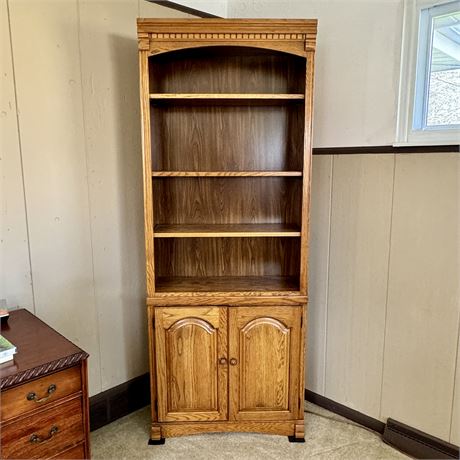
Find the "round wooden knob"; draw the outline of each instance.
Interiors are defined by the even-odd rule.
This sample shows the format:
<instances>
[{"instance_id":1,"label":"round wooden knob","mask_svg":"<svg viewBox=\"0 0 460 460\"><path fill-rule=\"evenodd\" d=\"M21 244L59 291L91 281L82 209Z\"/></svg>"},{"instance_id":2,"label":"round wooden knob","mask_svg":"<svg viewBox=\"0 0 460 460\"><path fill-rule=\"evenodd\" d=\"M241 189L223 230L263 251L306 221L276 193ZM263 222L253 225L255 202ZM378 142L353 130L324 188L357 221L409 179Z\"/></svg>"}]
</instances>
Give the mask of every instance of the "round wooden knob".
<instances>
[{"instance_id":1,"label":"round wooden knob","mask_svg":"<svg viewBox=\"0 0 460 460\"><path fill-rule=\"evenodd\" d=\"M238 362L236 358L231 358L230 360L230 364L234 366L237 365Z\"/></svg>"},{"instance_id":2,"label":"round wooden knob","mask_svg":"<svg viewBox=\"0 0 460 460\"><path fill-rule=\"evenodd\" d=\"M227 359L225 357L221 357L219 360L219 364L223 365L227 364Z\"/></svg>"}]
</instances>

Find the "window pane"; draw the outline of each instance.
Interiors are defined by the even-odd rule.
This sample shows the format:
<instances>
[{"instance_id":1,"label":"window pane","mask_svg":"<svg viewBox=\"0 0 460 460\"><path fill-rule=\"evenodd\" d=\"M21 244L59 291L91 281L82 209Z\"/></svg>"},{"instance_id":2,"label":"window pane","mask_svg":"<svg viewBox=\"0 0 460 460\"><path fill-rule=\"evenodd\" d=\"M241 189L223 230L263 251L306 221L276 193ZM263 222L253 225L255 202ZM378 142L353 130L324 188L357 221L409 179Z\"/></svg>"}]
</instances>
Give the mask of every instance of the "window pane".
<instances>
[{"instance_id":1,"label":"window pane","mask_svg":"<svg viewBox=\"0 0 460 460\"><path fill-rule=\"evenodd\" d=\"M432 43L428 95L426 126L430 127L446 125L460 125L460 10L450 14L432 17Z\"/></svg>"}]
</instances>

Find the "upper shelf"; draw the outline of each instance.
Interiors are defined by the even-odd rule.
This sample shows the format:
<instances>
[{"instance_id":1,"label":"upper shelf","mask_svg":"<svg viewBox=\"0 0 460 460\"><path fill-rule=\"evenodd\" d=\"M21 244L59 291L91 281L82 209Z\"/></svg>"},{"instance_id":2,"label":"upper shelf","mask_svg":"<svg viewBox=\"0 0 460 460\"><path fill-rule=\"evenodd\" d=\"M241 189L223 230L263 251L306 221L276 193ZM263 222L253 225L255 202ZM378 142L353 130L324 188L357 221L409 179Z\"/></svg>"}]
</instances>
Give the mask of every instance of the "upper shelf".
<instances>
[{"instance_id":1,"label":"upper shelf","mask_svg":"<svg viewBox=\"0 0 460 460\"><path fill-rule=\"evenodd\" d=\"M152 177L302 177L302 171L152 171Z\"/></svg>"},{"instance_id":2,"label":"upper shelf","mask_svg":"<svg viewBox=\"0 0 460 460\"><path fill-rule=\"evenodd\" d=\"M155 103L169 104L173 103L190 104L202 103L211 104L271 104L280 104L300 102L305 99L305 94L269 93L150 93L150 100Z\"/></svg>"}]
</instances>

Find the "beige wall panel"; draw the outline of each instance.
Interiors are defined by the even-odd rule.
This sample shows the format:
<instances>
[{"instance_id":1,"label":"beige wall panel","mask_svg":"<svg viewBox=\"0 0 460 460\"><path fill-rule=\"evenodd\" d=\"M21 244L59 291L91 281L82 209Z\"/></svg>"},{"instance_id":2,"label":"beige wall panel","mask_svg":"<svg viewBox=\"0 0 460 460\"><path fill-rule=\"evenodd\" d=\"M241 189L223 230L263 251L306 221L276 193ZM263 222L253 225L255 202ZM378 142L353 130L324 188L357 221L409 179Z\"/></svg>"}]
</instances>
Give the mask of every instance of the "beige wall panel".
<instances>
[{"instance_id":1,"label":"beige wall panel","mask_svg":"<svg viewBox=\"0 0 460 460\"><path fill-rule=\"evenodd\" d=\"M399 65L403 11L403 0L228 0L228 18L318 18L317 50L315 60L315 91L313 141L315 147L335 147L391 144L394 140L399 74Z\"/></svg>"},{"instance_id":2,"label":"beige wall panel","mask_svg":"<svg viewBox=\"0 0 460 460\"><path fill-rule=\"evenodd\" d=\"M458 446L460 445L460 327L459 332L458 342L456 370L454 395L452 409L452 419L450 433L450 442ZM460 212L458 216L460 220Z\"/></svg>"},{"instance_id":3,"label":"beige wall panel","mask_svg":"<svg viewBox=\"0 0 460 460\"><path fill-rule=\"evenodd\" d=\"M181 13L160 6L132 0L97 2L90 0L79 0L80 28L80 43L83 95L83 105L87 155L96 302L99 320L102 390L110 388L146 372L148 368L148 358L145 295L145 270L143 217L141 135L139 101L138 64L136 18L144 13L157 17L186 16Z\"/></svg>"},{"instance_id":4,"label":"beige wall panel","mask_svg":"<svg viewBox=\"0 0 460 460\"><path fill-rule=\"evenodd\" d=\"M323 395L324 391L326 336L328 273L330 226L331 187L332 175L332 155L313 156L311 196L310 237L309 284L308 327L306 364L306 387L310 390Z\"/></svg>"},{"instance_id":5,"label":"beige wall panel","mask_svg":"<svg viewBox=\"0 0 460 460\"><path fill-rule=\"evenodd\" d=\"M329 282L325 396L375 418L379 417L380 405L388 262L394 159L394 155L343 155L334 157L332 200Z\"/></svg>"},{"instance_id":6,"label":"beige wall panel","mask_svg":"<svg viewBox=\"0 0 460 460\"><path fill-rule=\"evenodd\" d=\"M396 161L394 201L391 247L382 408L383 417L391 417L445 440L449 440L458 332L459 310L459 250L460 246L458 217L460 194L459 184L460 160L458 153L446 154L398 155Z\"/></svg>"},{"instance_id":7,"label":"beige wall panel","mask_svg":"<svg viewBox=\"0 0 460 460\"><path fill-rule=\"evenodd\" d=\"M87 153L96 301L99 318L99 334L101 357L102 391L148 371L148 358L145 295L145 261L144 254L141 137L139 102L137 43L136 32L136 18L138 14L138 0L96 2L89 0L80 0L80 38L84 112Z\"/></svg>"},{"instance_id":8,"label":"beige wall panel","mask_svg":"<svg viewBox=\"0 0 460 460\"><path fill-rule=\"evenodd\" d=\"M19 142L14 85L14 80L9 29L7 6L6 0L0 0L0 66L1 70L0 105L0 203L1 208L0 229L0 299L4 299L8 307L26 307L33 312L34 306L28 247L27 224L24 197L20 146Z\"/></svg>"},{"instance_id":9,"label":"beige wall panel","mask_svg":"<svg viewBox=\"0 0 460 460\"><path fill-rule=\"evenodd\" d=\"M18 1L10 2L12 35L24 169L36 309L38 316L90 353L89 366L89 381L91 394L100 392L99 351L99 339L95 306L85 157L78 35L77 5L75 1Z\"/></svg>"}]
</instances>

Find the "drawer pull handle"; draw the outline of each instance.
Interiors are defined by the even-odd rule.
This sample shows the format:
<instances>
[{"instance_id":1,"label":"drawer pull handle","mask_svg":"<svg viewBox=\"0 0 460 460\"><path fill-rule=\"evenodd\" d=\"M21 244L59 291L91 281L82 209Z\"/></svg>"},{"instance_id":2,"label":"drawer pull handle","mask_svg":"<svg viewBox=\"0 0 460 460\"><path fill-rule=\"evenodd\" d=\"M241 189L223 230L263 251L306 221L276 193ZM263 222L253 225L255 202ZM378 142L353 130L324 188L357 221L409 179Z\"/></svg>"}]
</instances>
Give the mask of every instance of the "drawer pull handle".
<instances>
[{"instance_id":1,"label":"drawer pull handle","mask_svg":"<svg viewBox=\"0 0 460 460\"><path fill-rule=\"evenodd\" d=\"M57 388L55 384L52 384L48 387L47 392L47 396L41 397L43 398L38 398L36 394L34 392L30 392L27 396L27 400L31 401L35 401L37 403L42 403L47 401L50 397L56 390Z\"/></svg>"},{"instance_id":2,"label":"drawer pull handle","mask_svg":"<svg viewBox=\"0 0 460 460\"><path fill-rule=\"evenodd\" d=\"M29 440L30 443L41 443L45 442L49 440L58 432L58 428L57 426L53 426L50 430L48 436L43 438L36 434L32 434Z\"/></svg>"},{"instance_id":3,"label":"drawer pull handle","mask_svg":"<svg viewBox=\"0 0 460 460\"><path fill-rule=\"evenodd\" d=\"M231 358L230 360L230 364L233 366L237 365L238 362L236 358Z\"/></svg>"}]
</instances>

